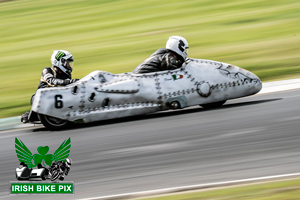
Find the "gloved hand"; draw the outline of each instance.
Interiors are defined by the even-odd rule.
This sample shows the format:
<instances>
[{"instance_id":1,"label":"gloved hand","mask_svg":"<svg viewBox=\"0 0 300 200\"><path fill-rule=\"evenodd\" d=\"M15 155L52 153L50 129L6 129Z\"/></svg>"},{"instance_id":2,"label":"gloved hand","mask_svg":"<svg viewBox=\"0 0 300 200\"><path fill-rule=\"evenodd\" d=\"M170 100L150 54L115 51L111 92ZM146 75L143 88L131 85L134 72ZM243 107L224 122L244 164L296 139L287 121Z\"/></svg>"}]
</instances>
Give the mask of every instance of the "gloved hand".
<instances>
[{"instance_id":1,"label":"gloved hand","mask_svg":"<svg viewBox=\"0 0 300 200\"><path fill-rule=\"evenodd\" d=\"M69 84L74 83L78 81L80 80L76 78L75 79L71 79L70 82L71 83Z\"/></svg>"},{"instance_id":2,"label":"gloved hand","mask_svg":"<svg viewBox=\"0 0 300 200\"><path fill-rule=\"evenodd\" d=\"M167 65L167 70L172 70L180 68L182 65L183 64L182 61L178 60L176 60L174 56L171 54L167 54L165 57Z\"/></svg>"},{"instance_id":3,"label":"gloved hand","mask_svg":"<svg viewBox=\"0 0 300 200\"><path fill-rule=\"evenodd\" d=\"M66 80L62 80L64 81L63 85L66 85L71 84L76 82L80 79L64 79Z\"/></svg>"}]
</instances>

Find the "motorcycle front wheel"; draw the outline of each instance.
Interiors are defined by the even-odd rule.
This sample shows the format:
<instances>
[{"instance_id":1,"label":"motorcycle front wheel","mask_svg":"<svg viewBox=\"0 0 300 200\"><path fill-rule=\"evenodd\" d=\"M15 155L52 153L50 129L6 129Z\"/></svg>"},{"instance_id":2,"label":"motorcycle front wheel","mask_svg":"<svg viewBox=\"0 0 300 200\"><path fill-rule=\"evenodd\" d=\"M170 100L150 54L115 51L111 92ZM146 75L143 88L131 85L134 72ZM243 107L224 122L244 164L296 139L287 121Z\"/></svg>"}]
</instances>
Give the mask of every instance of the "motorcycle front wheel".
<instances>
[{"instance_id":1,"label":"motorcycle front wheel","mask_svg":"<svg viewBox=\"0 0 300 200\"><path fill-rule=\"evenodd\" d=\"M39 114L39 116L40 120L45 127L50 130L59 130L64 129L70 126L71 124L71 122L57 118L41 114Z\"/></svg>"}]
</instances>

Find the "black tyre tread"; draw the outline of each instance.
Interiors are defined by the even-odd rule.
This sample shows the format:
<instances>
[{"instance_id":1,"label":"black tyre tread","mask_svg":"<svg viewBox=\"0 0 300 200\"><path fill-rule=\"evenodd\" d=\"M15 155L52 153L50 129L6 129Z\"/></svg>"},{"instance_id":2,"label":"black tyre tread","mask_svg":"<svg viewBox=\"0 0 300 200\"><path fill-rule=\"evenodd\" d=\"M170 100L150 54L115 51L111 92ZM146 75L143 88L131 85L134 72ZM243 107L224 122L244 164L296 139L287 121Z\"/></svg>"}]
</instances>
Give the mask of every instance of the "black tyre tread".
<instances>
[{"instance_id":1,"label":"black tyre tread","mask_svg":"<svg viewBox=\"0 0 300 200\"><path fill-rule=\"evenodd\" d=\"M61 130L66 128L70 126L71 124L71 122L67 121L63 121L63 123L61 124L55 124L55 125L49 122L49 116L41 114L39 114L39 116L40 120L45 127L50 130Z\"/></svg>"},{"instance_id":2,"label":"black tyre tread","mask_svg":"<svg viewBox=\"0 0 300 200\"><path fill-rule=\"evenodd\" d=\"M51 177L51 181L53 181L57 179L58 179L59 175L59 173L60 172L54 171Z\"/></svg>"}]
</instances>

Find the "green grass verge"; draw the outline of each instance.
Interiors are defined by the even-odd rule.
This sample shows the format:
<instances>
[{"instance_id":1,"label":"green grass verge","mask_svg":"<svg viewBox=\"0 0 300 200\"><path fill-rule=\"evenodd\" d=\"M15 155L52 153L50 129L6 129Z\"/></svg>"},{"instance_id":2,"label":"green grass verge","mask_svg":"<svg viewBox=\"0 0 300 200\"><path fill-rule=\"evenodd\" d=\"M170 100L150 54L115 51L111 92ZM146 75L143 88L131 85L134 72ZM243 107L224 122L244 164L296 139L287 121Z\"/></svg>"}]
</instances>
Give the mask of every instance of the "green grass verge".
<instances>
[{"instance_id":1,"label":"green grass verge","mask_svg":"<svg viewBox=\"0 0 300 200\"><path fill-rule=\"evenodd\" d=\"M0 0L0 81L0 118L18 115L30 108L29 101L30 97L35 91L38 84L42 69L51 65L49 60L53 50L64 49L73 53L75 60L74 77L80 78L95 70L102 70L116 73L132 71L135 67L157 49L164 46L169 36L174 35L180 35L188 39L190 47L190 57L216 60L233 64L247 69L255 73L264 81L293 77L298 77L300 73L299 55L300 49L300 1L296 0L250 0L246 1L234 0L229 1L217 0L213 1L209 0L172 1L162 0L139 1L133 0L74 0L70 1L50 0L39 1L35 0Z\"/></svg>"},{"instance_id":2,"label":"green grass verge","mask_svg":"<svg viewBox=\"0 0 300 200\"><path fill-rule=\"evenodd\" d=\"M162 196L147 198L139 199L142 200L300 200L300 179L291 180L259 184L233 187L229 188L208 190L209 191L195 192L190 192L178 194Z\"/></svg>"}]
</instances>

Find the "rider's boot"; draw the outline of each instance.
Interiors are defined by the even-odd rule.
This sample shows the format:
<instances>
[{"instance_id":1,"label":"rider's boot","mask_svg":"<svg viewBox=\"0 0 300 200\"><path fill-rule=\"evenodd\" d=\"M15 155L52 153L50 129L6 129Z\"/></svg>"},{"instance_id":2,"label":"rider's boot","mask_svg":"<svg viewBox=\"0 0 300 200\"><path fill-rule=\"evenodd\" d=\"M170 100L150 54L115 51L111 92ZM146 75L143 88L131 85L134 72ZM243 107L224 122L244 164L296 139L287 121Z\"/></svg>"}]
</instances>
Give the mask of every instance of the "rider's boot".
<instances>
[{"instance_id":1,"label":"rider's boot","mask_svg":"<svg viewBox=\"0 0 300 200\"><path fill-rule=\"evenodd\" d=\"M21 116L21 122L25 123L29 123L29 113L31 112L27 111Z\"/></svg>"}]
</instances>

